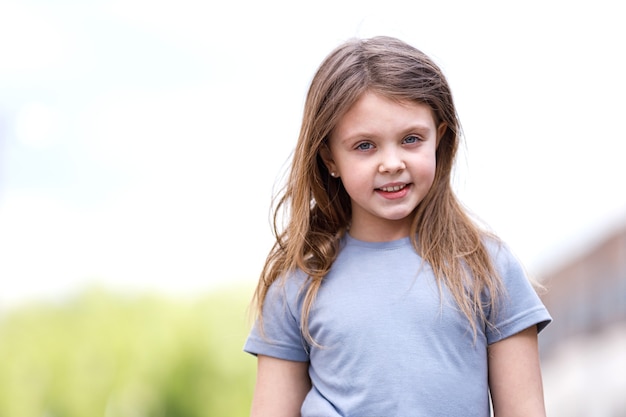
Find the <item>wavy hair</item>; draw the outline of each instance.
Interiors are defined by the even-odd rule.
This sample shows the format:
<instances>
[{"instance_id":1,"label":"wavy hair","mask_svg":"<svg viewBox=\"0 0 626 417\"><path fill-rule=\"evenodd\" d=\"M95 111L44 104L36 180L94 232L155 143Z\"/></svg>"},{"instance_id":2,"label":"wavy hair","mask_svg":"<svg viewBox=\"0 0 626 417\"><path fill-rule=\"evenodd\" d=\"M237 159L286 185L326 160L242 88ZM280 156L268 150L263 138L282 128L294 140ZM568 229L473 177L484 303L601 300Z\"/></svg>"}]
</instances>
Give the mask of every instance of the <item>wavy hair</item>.
<instances>
[{"instance_id":1,"label":"wavy hair","mask_svg":"<svg viewBox=\"0 0 626 417\"><path fill-rule=\"evenodd\" d=\"M447 128L440 140L436 153L436 172L432 187L414 212L411 230L412 243L422 258L431 266L440 289L447 287L462 313L466 316L475 337L480 323L488 324L487 313L496 309L496 295L502 291L501 280L494 268L485 244L485 238L491 235L479 227L467 213L454 194L451 184L451 174L460 138L460 125L450 88L442 71L427 55L400 40L388 36L366 39L352 39L339 46L325 58L313 78L306 98L301 129L286 182L274 200L273 224L276 241L267 258L254 294L253 303L262 328L262 311L269 287L277 280L298 268L308 276L307 285L302 289L304 296L300 330L309 343L315 343L308 329L309 316L321 284L339 253L339 241L349 228L351 217L351 201L340 180L332 178L321 158L320 151L338 121L367 90L395 100L425 103L432 109L436 124L445 123Z\"/></svg>"}]
</instances>

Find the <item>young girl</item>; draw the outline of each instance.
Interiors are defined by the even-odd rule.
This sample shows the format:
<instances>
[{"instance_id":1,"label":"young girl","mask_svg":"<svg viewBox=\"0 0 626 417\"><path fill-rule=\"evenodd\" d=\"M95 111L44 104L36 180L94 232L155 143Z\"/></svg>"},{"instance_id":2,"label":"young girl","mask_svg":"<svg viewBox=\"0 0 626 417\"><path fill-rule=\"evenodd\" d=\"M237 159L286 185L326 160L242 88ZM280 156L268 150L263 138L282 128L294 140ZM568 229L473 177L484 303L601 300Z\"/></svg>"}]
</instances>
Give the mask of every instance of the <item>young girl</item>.
<instances>
[{"instance_id":1,"label":"young girl","mask_svg":"<svg viewBox=\"0 0 626 417\"><path fill-rule=\"evenodd\" d=\"M490 398L495 416L545 416L537 340L537 334L551 319L522 269L502 241L480 229L466 213L451 189L451 173L461 131L449 86L441 71L426 55L399 40L387 36L364 40L352 40L340 46L324 60L312 81L305 104L303 121L288 180L276 208L274 223L277 240L268 257L255 293L257 321L243 349L258 356L258 371L251 415L321 417L490 416ZM280 213L286 214L285 228L279 229Z\"/></svg>"}]
</instances>

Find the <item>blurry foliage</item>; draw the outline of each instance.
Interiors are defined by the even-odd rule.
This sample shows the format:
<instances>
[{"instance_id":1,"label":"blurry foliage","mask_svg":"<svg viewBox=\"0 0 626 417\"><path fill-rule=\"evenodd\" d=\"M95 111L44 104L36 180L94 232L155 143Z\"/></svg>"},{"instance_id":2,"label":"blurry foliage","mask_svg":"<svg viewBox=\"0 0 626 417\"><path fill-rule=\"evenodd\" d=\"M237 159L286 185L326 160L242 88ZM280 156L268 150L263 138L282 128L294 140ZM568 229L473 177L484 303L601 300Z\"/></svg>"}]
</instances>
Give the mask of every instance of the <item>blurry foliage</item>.
<instances>
[{"instance_id":1,"label":"blurry foliage","mask_svg":"<svg viewBox=\"0 0 626 417\"><path fill-rule=\"evenodd\" d=\"M245 290L221 291L191 300L173 299L151 295L133 296L91 289L77 297L58 303L39 303L20 307L0 315L0 417L235 417L248 415L254 380L255 359L241 350L249 327L246 307L250 293Z\"/></svg>"}]
</instances>

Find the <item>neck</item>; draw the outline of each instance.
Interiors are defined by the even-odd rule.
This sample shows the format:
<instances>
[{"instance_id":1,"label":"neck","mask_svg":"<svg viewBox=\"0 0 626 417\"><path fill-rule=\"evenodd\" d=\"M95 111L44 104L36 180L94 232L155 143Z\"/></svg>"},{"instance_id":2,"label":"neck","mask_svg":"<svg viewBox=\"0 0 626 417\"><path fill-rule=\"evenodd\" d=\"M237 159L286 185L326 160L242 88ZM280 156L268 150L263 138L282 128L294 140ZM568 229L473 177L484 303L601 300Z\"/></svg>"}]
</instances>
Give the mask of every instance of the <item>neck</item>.
<instances>
[{"instance_id":1,"label":"neck","mask_svg":"<svg viewBox=\"0 0 626 417\"><path fill-rule=\"evenodd\" d=\"M391 241L401 239L409 236L410 234L411 219L409 218L399 220L391 220L383 222L376 222L376 224L372 224L354 223L350 226L349 233L352 237L358 240L372 242L380 242Z\"/></svg>"}]
</instances>

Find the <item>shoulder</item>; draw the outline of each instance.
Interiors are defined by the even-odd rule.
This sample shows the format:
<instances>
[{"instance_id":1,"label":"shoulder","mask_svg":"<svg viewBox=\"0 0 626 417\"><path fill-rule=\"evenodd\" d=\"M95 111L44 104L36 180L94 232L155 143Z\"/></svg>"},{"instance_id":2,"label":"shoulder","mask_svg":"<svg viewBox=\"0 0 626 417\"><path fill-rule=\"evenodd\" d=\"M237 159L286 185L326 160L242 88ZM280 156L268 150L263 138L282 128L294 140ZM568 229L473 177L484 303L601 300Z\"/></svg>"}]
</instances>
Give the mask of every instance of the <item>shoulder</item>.
<instances>
[{"instance_id":1,"label":"shoulder","mask_svg":"<svg viewBox=\"0 0 626 417\"><path fill-rule=\"evenodd\" d=\"M307 346L302 336L300 328L300 317L301 301L299 286L299 281L306 282L301 278L305 275L301 273L289 273L276 280L270 285L264 301L261 314L255 323L245 343L244 350L255 355L263 355L293 361L308 361Z\"/></svg>"},{"instance_id":2,"label":"shoulder","mask_svg":"<svg viewBox=\"0 0 626 417\"><path fill-rule=\"evenodd\" d=\"M491 239L486 245L495 269L502 283L502 291L496 303L497 311L492 313L491 319L497 330L494 334L489 335L490 343L497 341L514 334L532 325L537 325L539 332L551 321L551 317L545 308L524 266L506 243L499 239Z\"/></svg>"},{"instance_id":3,"label":"shoulder","mask_svg":"<svg viewBox=\"0 0 626 417\"><path fill-rule=\"evenodd\" d=\"M294 316L298 316L297 313L301 304L301 300L305 293L308 277L302 270L298 269L285 273L280 276L271 284L264 301L264 307L265 315L268 309L287 308Z\"/></svg>"},{"instance_id":4,"label":"shoulder","mask_svg":"<svg viewBox=\"0 0 626 417\"><path fill-rule=\"evenodd\" d=\"M527 280L527 274L523 265L519 258L514 254L510 246L500 238L495 236L487 236L483 241L488 254L497 273L504 279L511 274Z\"/></svg>"},{"instance_id":5,"label":"shoulder","mask_svg":"<svg viewBox=\"0 0 626 417\"><path fill-rule=\"evenodd\" d=\"M294 269L296 270L287 271L282 274L272 283L270 287L270 291L275 293L279 292L286 292L290 293L299 289L307 283L308 277L306 273L300 269Z\"/></svg>"},{"instance_id":6,"label":"shoulder","mask_svg":"<svg viewBox=\"0 0 626 417\"><path fill-rule=\"evenodd\" d=\"M494 271L501 282L505 292L511 293L511 291L516 291L519 286L525 287L532 286L529 276L526 269L521 261L514 253L509 245L501 239L497 237L490 236L484 239L484 244L492 264Z\"/></svg>"}]
</instances>

